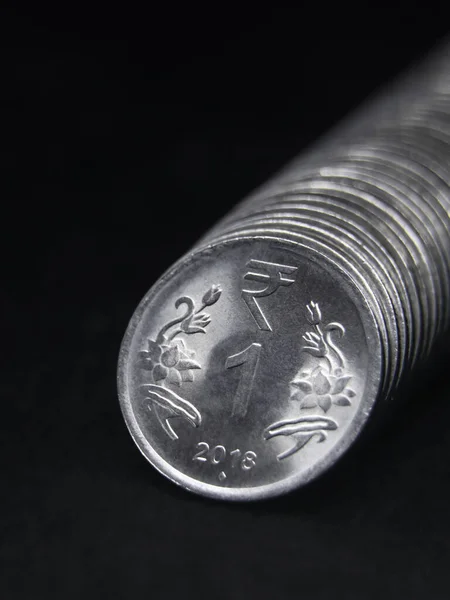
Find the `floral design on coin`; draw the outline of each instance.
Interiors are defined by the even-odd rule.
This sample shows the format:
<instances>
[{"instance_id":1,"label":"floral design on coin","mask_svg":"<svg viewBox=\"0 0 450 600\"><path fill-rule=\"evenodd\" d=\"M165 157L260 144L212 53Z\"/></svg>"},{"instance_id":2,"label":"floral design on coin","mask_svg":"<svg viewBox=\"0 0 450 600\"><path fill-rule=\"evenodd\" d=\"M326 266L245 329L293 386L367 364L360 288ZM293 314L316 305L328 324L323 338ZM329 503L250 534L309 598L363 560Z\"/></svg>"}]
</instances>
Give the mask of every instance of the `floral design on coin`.
<instances>
[{"instance_id":1,"label":"floral design on coin","mask_svg":"<svg viewBox=\"0 0 450 600\"><path fill-rule=\"evenodd\" d=\"M165 324L158 333L155 340L147 339L147 348L138 353L138 364L140 368L149 372L153 383L144 384L140 386L140 393L144 400L148 402L148 409L153 412L164 430L171 439L176 440L178 436L173 429L169 420L175 418L183 418L197 428L201 423L201 414L193 404L183 398L168 387L170 385L181 388L184 383L194 382L194 371L202 367L195 359L195 352L187 347L186 342L179 336L206 333L206 328L210 323L212 318L203 310L216 303L220 298L222 291L219 285L213 285L203 296L200 308L196 310L194 301L188 296L179 297L174 304L176 309L183 305L187 308L183 315Z\"/></svg>"},{"instance_id":2,"label":"floral design on coin","mask_svg":"<svg viewBox=\"0 0 450 600\"><path fill-rule=\"evenodd\" d=\"M333 340L333 334L337 333L341 337L345 335L345 329L340 323L334 322L323 325L322 316L319 304L312 301L307 306L307 320L314 330L308 332L302 336L305 343L301 351L309 354L317 359L316 363L309 371L302 368L291 383L292 391L290 397L292 401L298 402L300 411L319 408L326 414L333 405L343 407L352 405L350 398L355 397L355 392L347 386L353 376L347 372L344 356ZM295 445L278 456L278 460L284 459L294 454L302 448L315 436L319 444L327 439L327 431L337 430L338 424L334 419L321 415L313 415L309 414L298 418L284 420L272 424L264 431L265 440L278 436L295 436Z\"/></svg>"}]
</instances>

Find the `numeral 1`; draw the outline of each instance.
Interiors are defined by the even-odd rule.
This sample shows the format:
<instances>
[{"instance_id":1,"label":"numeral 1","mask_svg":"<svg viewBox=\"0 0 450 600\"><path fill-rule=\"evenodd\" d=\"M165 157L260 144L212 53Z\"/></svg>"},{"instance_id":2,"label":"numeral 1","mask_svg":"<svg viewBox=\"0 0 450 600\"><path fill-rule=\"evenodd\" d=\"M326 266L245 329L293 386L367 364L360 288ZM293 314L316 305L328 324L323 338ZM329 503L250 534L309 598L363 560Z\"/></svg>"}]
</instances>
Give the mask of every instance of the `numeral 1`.
<instances>
[{"instance_id":1,"label":"numeral 1","mask_svg":"<svg viewBox=\"0 0 450 600\"><path fill-rule=\"evenodd\" d=\"M235 394L232 412L232 416L243 417L246 415L249 401L259 360L261 348L261 344L253 343L242 351L228 357L224 367L228 369L242 366L242 372Z\"/></svg>"},{"instance_id":2,"label":"numeral 1","mask_svg":"<svg viewBox=\"0 0 450 600\"><path fill-rule=\"evenodd\" d=\"M232 467L235 467L239 460L242 454L240 450L238 449L236 449L230 452L230 456L232 457Z\"/></svg>"}]
</instances>

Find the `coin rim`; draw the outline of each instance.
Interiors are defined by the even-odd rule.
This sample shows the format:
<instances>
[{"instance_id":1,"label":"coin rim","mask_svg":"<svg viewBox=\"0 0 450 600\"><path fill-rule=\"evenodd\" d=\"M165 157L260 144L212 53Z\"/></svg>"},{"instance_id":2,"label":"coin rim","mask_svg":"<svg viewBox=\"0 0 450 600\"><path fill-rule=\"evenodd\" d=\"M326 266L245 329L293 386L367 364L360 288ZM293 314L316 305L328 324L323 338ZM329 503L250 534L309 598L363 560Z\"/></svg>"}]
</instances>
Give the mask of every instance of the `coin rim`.
<instances>
[{"instance_id":1,"label":"coin rim","mask_svg":"<svg viewBox=\"0 0 450 600\"><path fill-rule=\"evenodd\" d=\"M261 500L281 495L303 486L323 473L335 463L353 443L360 433L368 419L377 401L384 368L382 345L375 317L359 286L348 273L331 259L321 256L320 252L303 244L273 236L258 235L249 237L244 236L228 241L207 244L197 248L184 256L171 266L147 293L137 307L126 330L119 353L117 379L119 402L125 422L132 438L143 455L159 472L171 481L188 491L219 500L244 501ZM150 302L170 278L174 277L181 268L201 255L210 253L219 247L231 246L242 243L254 243L258 241L265 241L297 253L307 251L309 260L313 260L325 268L340 272L344 276L345 286L353 289L351 296L360 316L368 346L371 350L364 396L346 433L323 458L301 474L293 475L279 481L255 487L243 488L228 488L202 482L179 471L157 453L143 433L138 423L131 405L127 381L129 359L134 333ZM357 297L361 305L354 302Z\"/></svg>"}]
</instances>

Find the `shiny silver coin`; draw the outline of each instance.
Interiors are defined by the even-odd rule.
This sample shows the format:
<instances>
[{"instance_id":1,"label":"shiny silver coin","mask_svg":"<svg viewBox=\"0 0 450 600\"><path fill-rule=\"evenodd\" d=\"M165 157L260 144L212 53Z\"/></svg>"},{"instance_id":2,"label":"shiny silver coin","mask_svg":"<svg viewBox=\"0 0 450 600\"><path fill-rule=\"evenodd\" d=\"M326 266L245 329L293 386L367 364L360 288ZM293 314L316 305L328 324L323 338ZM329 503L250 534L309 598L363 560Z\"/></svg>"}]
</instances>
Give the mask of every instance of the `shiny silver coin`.
<instances>
[{"instance_id":1,"label":"shiny silver coin","mask_svg":"<svg viewBox=\"0 0 450 600\"><path fill-rule=\"evenodd\" d=\"M382 381L383 352L378 326L365 292L344 269L316 249L274 237L261 236L220 243L195 251L181 260L160 279L139 305L125 336L119 360L119 384L121 407L131 434L145 457L164 475L188 490L221 499L248 500L278 495L306 483L330 467L354 441L374 407Z\"/></svg>"}]
</instances>

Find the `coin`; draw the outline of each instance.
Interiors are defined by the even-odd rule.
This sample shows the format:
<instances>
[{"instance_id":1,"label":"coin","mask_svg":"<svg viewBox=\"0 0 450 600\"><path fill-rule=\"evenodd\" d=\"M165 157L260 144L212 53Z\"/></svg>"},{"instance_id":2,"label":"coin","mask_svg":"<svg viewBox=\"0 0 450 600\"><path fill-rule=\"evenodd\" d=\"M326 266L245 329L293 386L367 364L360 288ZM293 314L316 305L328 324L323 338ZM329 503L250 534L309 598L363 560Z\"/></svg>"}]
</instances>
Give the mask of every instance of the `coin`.
<instances>
[{"instance_id":1,"label":"coin","mask_svg":"<svg viewBox=\"0 0 450 600\"><path fill-rule=\"evenodd\" d=\"M143 299L130 323L122 345L119 363L119 388L122 411L133 438L146 458L164 475L186 489L219 499L248 500L278 495L303 484L329 468L355 440L376 403L383 377L383 352L378 325L364 291L343 268L315 248L273 236L254 236L206 246L189 254L168 271Z\"/></svg>"}]
</instances>

